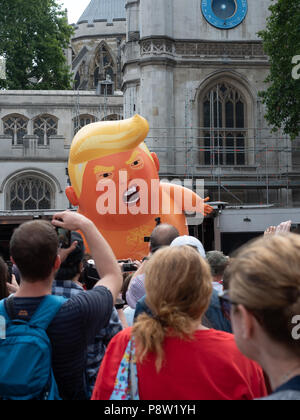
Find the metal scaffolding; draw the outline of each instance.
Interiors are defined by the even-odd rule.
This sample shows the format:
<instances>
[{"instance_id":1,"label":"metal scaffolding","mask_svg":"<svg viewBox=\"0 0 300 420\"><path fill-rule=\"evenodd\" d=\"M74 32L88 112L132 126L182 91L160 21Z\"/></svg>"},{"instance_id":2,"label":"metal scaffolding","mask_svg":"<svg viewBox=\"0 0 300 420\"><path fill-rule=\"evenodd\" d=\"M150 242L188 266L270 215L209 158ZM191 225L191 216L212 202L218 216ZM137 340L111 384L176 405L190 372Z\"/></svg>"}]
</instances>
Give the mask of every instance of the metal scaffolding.
<instances>
[{"instance_id":1,"label":"metal scaffolding","mask_svg":"<svg viewBox=\"0 0 300 420\"><path fill-rule=\"evenodd\" d=\"M286 206L300 205L300 142L296 140L293 144L283 132L272 133L269 128L263 128L263 115L258 102L257 111L257 127L225 128L220 126L219 107L213 104L219 103L218 96L214 99L212 91L210 95L210 127L193 126L194 119L192 110L195 106L192 89L187 89L185 98L184 117L183 127L176 127L174 118L174 126L170 127L151 128L146 141L150 146L152 152L156 152L160 158L161 166L160 174L162 178L175 179L188 179L194 182L198 179L204 179L206 191L214 201L227 201L234 205L255 204ZM107 93L105 89L99 105L99 113L98 120L105 120L111 112L117 111L108 105ZM74 110L76 127L79 126L80 106L80 94L76 93ZM242 146L237 148L237 140L233 145L227 144L228 132L236 139L241 132L243 136ZM131 91L127 105L132 111L135 109L136 99ZM218 95L219 88L214 94ZM118 110L122 118L122 111Z\"/></svg>"},{"instance_id":2,"label":"metal scaffolding","mask_svg":"<svg viewBox=\"0 0 300 420\"><path fill-rule=\"evenodd\" d=\"M228 147L225 140L221 143L220 139L224 140L227 131L240 131L216 128L210 131L210 146L205 145L205 134L208 128L200 127L192 127L188 125L181 128L159 128L151 129L147 140L151 144L161 144L161 146L154 146L151 151L156 152L161 159L161 176L170 179L174 178L195 180L200 178L205 180L205 188L213 193L215 201L224 201L224 195L234 204L246 204L242 197L246 192L258 190L256 200L252 194L253 204L275 204L281 206L291 206L293 202L292 193L300 189L300 146L296 140L293 144L289 138L281 133L272 134L269 129L253 128L245 129L245 143L244 148ZM238 165L227 164L233 156L244 156L239 160L245 163ZM175 132L175 138L160 136L162 132ZM150 142L161 138L162 141Z\"/></svg>"}]
</instances>

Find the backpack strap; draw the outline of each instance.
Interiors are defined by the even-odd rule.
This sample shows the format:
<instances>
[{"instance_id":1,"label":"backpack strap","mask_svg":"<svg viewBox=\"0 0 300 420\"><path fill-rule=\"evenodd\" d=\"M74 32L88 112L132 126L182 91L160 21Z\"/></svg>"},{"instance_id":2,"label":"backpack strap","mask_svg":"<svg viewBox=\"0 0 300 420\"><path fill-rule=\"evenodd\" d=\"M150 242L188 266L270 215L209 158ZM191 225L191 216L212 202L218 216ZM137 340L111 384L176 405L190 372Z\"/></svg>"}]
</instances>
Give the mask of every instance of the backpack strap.
<instances>
[{"instance_id":1,"label":"backpack strap","mask_svg":"<svg viewBox=\"0 0 300 420\"><path fill-rule=\"evenodd\" d=\"M8 313L7 302L8 299L2 299L4 300L0 301L0 315L5 318L6 322L9 322L11 319Z\"/></svg>"},{"instance_id":2,"label":"backpack strap","mask_svg":"<svg viewBox=\"0 0 300 420\"><path fill-rule=\"evenodd\" d=\"M62 306L67 300L66 298L52 295L47 295L43 300L35 312L31 319L29 323L30 326L40 328L46 330ZM15 318L15 313L13 300L13 296L5 299L0 302L0 314L5 318L7 322L13 321Z\"/></svg>"},{"instance_id":3,"label":"backpack strap","mask_svg":"<svg viewBox=\"0 0 300 420\"><path fill-rule=\"evenodd\" d=\"M62 306L67 300L66 298L59 296L49 295L45 296L43 300L35 312L31 319L29 323L30 326L46 330Z\"/></svg>"},{"instance_id":4,"label":"backpack strap","mask_svg":"<svg viewBox=\"0 0 300 420\"><path fill-rule=\"evenodd\" d=\"M11 296L6 299L5 298L4 304L6 311L11 321L15 319L15 311L13 299L13 295L11 295Z\"/></svg>"}]
</instances>

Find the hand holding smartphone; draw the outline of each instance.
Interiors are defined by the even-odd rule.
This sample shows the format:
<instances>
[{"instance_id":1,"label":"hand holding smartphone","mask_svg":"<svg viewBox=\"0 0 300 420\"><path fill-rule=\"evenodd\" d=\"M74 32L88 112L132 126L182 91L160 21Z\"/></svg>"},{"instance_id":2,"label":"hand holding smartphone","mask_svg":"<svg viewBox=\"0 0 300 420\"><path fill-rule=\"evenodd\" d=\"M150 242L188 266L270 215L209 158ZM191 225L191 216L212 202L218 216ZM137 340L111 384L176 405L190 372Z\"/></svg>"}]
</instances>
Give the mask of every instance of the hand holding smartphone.
<instances>
[{"instance_id":1,"label":"hand holding smartphone","mask_svg":"<svg viewBox=\"0 0 300 420\"><path fill-rule=\"evenodd\" d=\"M63 249L67 249L71 247L71 231L68 230L60 227L56 227L56 230L59 242L59 248Z\"/></svg>"}]
</instances>

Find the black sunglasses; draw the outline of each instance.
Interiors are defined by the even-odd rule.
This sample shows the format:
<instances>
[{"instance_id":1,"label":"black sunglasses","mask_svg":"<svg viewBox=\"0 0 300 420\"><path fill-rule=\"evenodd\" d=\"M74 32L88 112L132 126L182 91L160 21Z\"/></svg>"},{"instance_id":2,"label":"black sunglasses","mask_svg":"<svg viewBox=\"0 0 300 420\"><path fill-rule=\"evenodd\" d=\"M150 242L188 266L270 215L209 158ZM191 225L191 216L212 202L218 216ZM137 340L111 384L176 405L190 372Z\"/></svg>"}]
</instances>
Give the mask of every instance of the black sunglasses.
<instances>
[{"instance_id":1,"label":"black sunglasses","mask_svg":"<svg viewBox=\"0 0 300 420\"><path fill-rule=\"evenodd\" d=\"M237 303L233 302L230 298L229 293L230 292L226 291L224 293L219 296L220 305L221 305L222 312L225 318L231 322L231 310L233 305L237 305Z\"/></svg>"}]
</instances>

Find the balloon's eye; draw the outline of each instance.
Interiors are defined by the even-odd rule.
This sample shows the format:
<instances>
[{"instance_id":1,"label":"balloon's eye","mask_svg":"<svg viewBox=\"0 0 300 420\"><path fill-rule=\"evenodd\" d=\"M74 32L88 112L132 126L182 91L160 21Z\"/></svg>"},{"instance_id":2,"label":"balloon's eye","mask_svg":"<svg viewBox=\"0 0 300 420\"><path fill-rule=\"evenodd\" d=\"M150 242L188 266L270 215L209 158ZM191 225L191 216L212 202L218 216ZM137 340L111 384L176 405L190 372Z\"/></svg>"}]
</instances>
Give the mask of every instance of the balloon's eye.
<instances>
[{"instance_id":1,"label":"balloon's eye","mask_svg":"<svg viewBox=\"0 0 300 420\"><path fill-rule=\"evenodd\" d=\"M142 169L144 166L144 162L142 158L139 158L136 160L132 163L131 163L130 167L131 165L131 168L136 169Z\"/></svg>"},{"instance_id":2,"label":"balloon's eye","mask_svg":"<svg viewBox=\"0 0 300 420\"><path fill-rule=\"evenodd\" d=\"M113 173L111 172L109 173L100 173L96 174L96 178L98 182L101 181L111 179L113 179Z\"/></svg>"}]
</instances>

